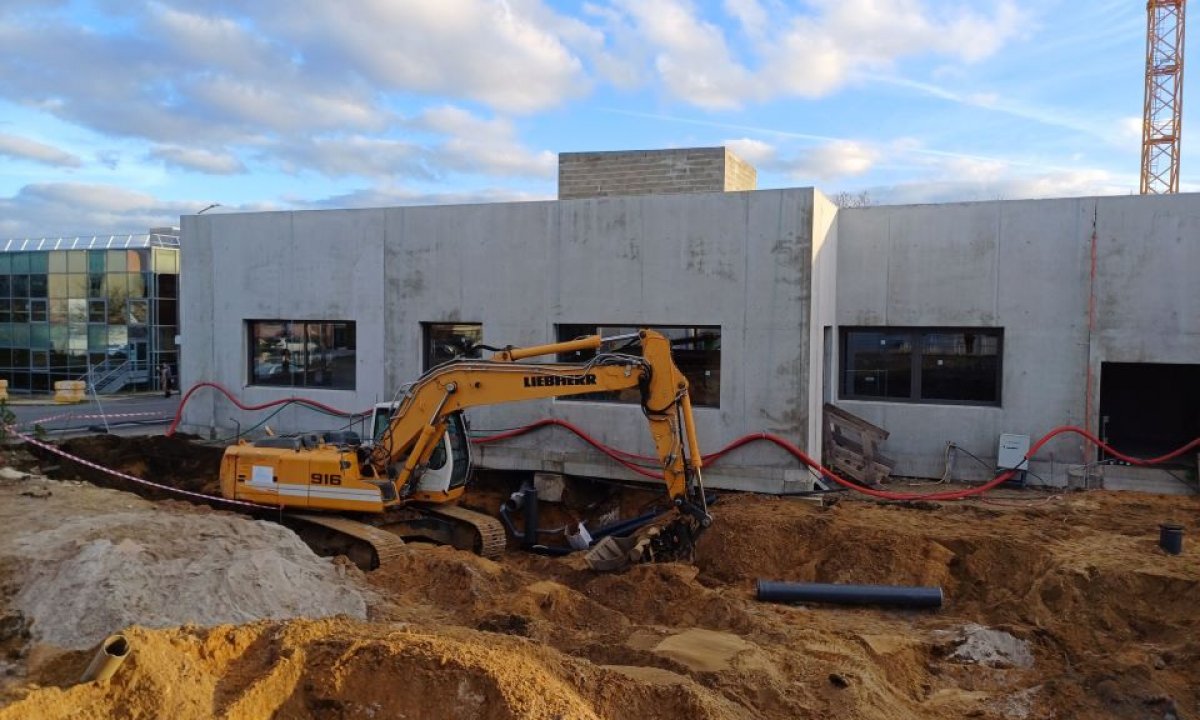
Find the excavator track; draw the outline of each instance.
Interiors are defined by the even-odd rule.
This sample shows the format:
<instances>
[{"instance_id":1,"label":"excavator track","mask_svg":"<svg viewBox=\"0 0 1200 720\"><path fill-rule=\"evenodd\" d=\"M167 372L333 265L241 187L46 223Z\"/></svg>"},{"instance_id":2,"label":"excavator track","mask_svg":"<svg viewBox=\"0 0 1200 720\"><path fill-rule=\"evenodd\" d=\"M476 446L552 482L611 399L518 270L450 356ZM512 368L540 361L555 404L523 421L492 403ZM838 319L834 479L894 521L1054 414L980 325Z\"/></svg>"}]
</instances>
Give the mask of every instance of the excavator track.
<instances>
[{"instance_id":1,"label":"excavator track","mask_svg":"<svg viewBox=\"0 0 1200 720\"><path fill-rule=\"evenodd\" d=\"M345 554L363 570L372 570L385 566L404 552L405 542L396 535L373 525L333 515L293 514L286 515L289 525L317 552L322 555Z\"/></svg>"},{"instance_id":2,"label":"excavator track","mask_svg":"<svg viewBox=\"0 0 1200 720\"><path fill-rule=\"evenodd\" d=\"M317 553L324 556L345 555L362 570L369 571L385 566L405 552L405 538L427 540L475 553L490 559L498 558L506 548L507 538L503 525L493 517L456 506L408 507L394 513L362 521L336 515L289 513L283 519Z\"/></svg>"},{"instance_id":3,"label":"excavator track","mask_svg":"<svg viewBox=\"0 0 1200 720\"><path fill-rule=\"evenodd\" d=\"M486 558L493 559L499 557L507 546L507 536L503 525L494 517L453 505L445 505L436 507L422 508L424 512L444 518L452 522L472 526L477 536L474 552Z\"/></svg>"}]
</instances>

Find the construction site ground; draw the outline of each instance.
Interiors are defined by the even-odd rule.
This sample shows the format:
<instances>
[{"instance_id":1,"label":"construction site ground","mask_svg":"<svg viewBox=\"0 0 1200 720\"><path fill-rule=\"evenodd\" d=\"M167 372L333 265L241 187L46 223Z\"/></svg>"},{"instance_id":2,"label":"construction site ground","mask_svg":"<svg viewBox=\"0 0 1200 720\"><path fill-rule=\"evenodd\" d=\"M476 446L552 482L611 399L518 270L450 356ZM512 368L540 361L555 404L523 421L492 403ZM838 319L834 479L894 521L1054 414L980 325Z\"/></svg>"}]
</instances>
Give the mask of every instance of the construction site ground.
<instances>
[{"instance_id":1,"label":"construction site ground","mask_svg":"<svg viewBox=\"0 0 1200 720\"><path fill-rule=\"evenodd\" d=\"M497 563L451 548L414 544L387 567L365 574L343 559L316 558L292 533L277 524L181 500L53 458L9 449L0 488L0 720L36 718L669 718L1198 718L1200 708L1200 499L1095 491L1061 494L1007 489L969 502L885 504L843 493L827 506L796 498L724 494L712 509L716 522L699 544L695 564L640 565L612 575L591 572L578 555L548 558L511 548ZM99 436L64 443L74 454L174 487L213 493L220 451L175 438ZM757 579L941 586L946 602L938 611L759 603L753 588ZM123 631L132 649L110 682L77 684L102 637ZM494 513L509 488L497 482L472 492L468 505ZM1159 524L1171 522L1184 526L1183 554L1171 556L1159 548ZM627 518L652 497L646 490L621 490L610 501ZM569 517L546 505L545 525Z\"/></svg>"}]
</instances>

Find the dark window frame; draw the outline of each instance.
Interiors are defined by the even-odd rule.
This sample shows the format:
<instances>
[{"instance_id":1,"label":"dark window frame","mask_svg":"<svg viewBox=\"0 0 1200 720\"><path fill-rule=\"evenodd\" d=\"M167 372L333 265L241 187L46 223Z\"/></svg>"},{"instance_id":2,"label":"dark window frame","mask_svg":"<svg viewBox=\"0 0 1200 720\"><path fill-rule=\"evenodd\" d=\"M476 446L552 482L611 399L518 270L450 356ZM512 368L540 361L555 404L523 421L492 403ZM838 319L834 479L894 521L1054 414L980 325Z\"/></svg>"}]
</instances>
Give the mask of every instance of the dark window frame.
<instances>
[{"instance_id":1,"label":"dark window frame","mask_svg":"<svg viewBox=\"0 0 1200 720\"><path fill-rule=\"evenodd\" d=\"M705 333L716 332L716 387L707 393L702 389L698 378L689 373L688 361L675 351L675 363L688 379L691 386L690 397L693 407L721 408L721 338L724 331L719 324L709 325L688 324L684 325L611 323L596 324L574 323L556 323L554 327L556 341L561 342L596 333L602 328L612 332L601 333L608 335L635 332L642 327L663 331L689 331L699 338ZM595 402L619 404L634 404L640 402L640 395L633 399L636 390L625 391L625 397L617 397L615 392L601 392L555 398L555 402ZM557 362L583 363L592 356L589 351L577 351L573 353L558 355Z\"/></svg>"},{"instance_id":2,"label":"dark window frame","mask_svg":"<svg viewBox=\"0 0 1200 720\"><path fill-rule=\"evenodd\" d=\"M348 391L357 391L357 333L356 320L272 319L256 318L244 320L245 335L247 342L247 386L262 387L303 388ZM262 325L281 326L284 334L277 337L278 343L262 346L259 341L266 336L255 331ZM316 329L317 338L330 337L331 341L328 346L311 347L312 329ZM349 364L345 363L346 357L339 354L344 350L349 350ZM272 381L264 381L264 375L277 378ZM349 376L348 382L334 378ZM351 340L343 346L338 341L345 343L347 336ZM339 365L343 368L343 372L337 372Z\"/></svg>"},{"instance_id":3,"label":"dark window frame","mask_svg":"<svg viewBox=\"0 0 1200 720\"><path fill-rule=\"evenodd\" d=\"M1004 360L1004 327L935 326L841 326L839 341L839 372L838 399L862 401L935 405L952 405L982 407L1002 407L1002 400ZM997 339L994 400L981 400L934 398L923 397L922 375L925 338L930 335L946 335L959 333L981 335ZM852 392L853 382L848 361L850 357L849 348L852 333L888 334L896 336L907 335L910 347L909 370L909 393L907 397L863 394Z\"/></svg>"},{"instance_id":4,"label":"dark window frame","mask_svg":"<svg viewBox=\"0 0 1200 720\"><path fill-rule=\"evenodd\" d=\"M478 330L478 338L473 341L481 344L483 335L483 324L479 322L461 322L438 321L436 322L421 322L422 338L422 371L426 372L443 363L453 359L477 359L481 357L480 348L473 348L470 352L466 346L459 348L464 352L458 353L437 353L434 345L435 341L434 332L438 330L447 330L457 328L469 328Z\"/></svg>"}]
</instances>

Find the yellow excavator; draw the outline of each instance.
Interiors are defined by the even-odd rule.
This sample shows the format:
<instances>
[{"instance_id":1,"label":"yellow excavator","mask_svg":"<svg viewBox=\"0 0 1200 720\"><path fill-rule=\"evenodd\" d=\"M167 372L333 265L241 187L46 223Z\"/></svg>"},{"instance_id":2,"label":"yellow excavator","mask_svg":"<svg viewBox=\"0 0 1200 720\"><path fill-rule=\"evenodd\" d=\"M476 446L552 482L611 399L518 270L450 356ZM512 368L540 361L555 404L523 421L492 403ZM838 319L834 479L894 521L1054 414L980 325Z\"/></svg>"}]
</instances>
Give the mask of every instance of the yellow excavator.
<instances>
[{"instance_id":1,"label":"yellow excavator","mask_svg":"<svg viewBox=\"0 0 1200 720\"><path fill-rule=\"evenodd\" d=\"M418 539L451 545L489 557L499 556L507 543L504 528L496 518L458 506L471 474L470 443L462 412L473 407L607 391L637 389L675 513L636 544L636 552L658 560L690 557L696 539L711 522L702 487L701 463L687 381L672 359L670 339L647 328L636 333L607 338L596 335L546 345L496 350L489 359L459 359L436 367L399 391L387 423L366 446L347 433L270 437L231 446L224 452L219 479L223 497L277 508L281 518L321 554L345 554L362 568L374 569L402 552L403 539ZM521 360L586 350L597 353L585 363L525 362ZM600 349L621 342L640 347L640 354Z\"/></svg>"}]
</instances>

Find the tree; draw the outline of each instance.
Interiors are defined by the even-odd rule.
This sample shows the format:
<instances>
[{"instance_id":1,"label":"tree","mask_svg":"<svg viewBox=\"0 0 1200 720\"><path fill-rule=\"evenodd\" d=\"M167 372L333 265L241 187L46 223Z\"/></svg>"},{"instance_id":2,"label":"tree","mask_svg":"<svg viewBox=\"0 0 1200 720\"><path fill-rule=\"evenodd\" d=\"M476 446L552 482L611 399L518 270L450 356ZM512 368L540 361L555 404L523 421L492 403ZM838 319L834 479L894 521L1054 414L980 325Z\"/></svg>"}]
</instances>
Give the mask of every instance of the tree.
<instances>
[{"instance_id":1,"label":"tree","mask_svg":"<svg viewBox=\"0 0 1200 720\"><path fill-rule=\"evenodd\" d=\"M864 190L857 193L843 191L836 194L831 198L832 202L841 208L859 208L872 206L874 203L870 196L868 191Z\"/></svg>"}]
</instances>

